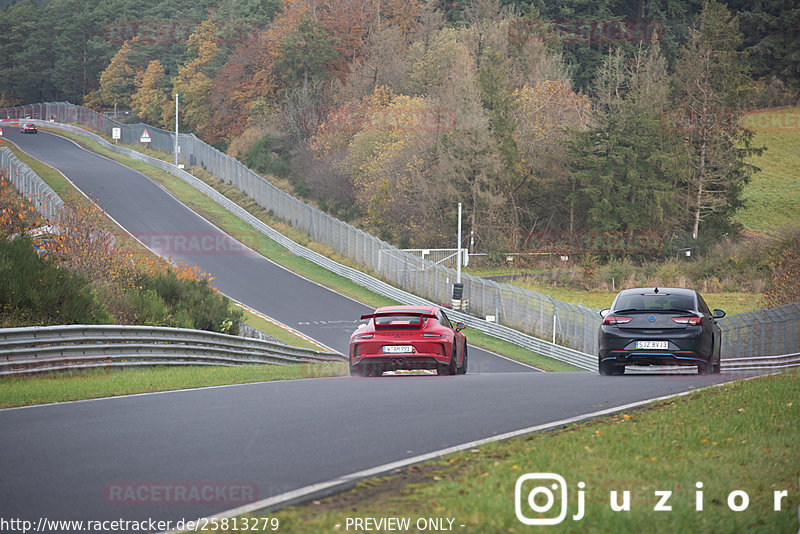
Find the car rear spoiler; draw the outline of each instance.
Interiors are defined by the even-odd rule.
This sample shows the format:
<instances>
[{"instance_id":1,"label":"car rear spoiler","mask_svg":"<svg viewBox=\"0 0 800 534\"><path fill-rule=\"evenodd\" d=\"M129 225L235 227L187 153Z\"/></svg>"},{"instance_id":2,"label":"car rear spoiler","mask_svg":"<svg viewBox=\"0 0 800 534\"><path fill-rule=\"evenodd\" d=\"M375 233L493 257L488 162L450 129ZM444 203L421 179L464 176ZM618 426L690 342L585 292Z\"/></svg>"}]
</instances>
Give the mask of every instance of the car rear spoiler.
<instances>
[{"instance_id":1,"label":"car rear spoiler","mask_svg":"<svg viewBox=\"0 0 800 534\"><path fill-rule=\"evenodd\" d=\"M404 311L398 311L394 312L390 311L385 312L366 314L361 316L361 320L365 320L372 319L376 317L389 316L405 316L416 317L431 318L436 319L436 315L431 313L410 312Z\"/></svg>"},{"instance_id":2,"label":"car rear spoiler","mask_svg":"<svg viewBox=\"0 0 800 534\"><path fill-rule=\"evenodd\" d=\"M375 313L362 316L362 319L367 319L372 320L376 329L421 329L425 323L427 319L433 319L437 318L434 314L422 312L404 311L395 312L387 311L385 312ZM392 322L385 324L381 324L380 318L392 318ZM399 319L402 317L407 317L410 319Z\"/></svg>"}]
</instances>

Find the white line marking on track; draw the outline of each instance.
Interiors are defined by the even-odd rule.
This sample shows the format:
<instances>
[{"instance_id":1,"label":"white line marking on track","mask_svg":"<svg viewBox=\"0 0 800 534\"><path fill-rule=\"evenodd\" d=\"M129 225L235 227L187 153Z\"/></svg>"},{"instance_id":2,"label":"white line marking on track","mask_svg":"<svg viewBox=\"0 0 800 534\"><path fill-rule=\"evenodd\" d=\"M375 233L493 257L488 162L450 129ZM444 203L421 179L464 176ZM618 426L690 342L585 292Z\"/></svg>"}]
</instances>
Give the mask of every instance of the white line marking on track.
<instances>
[{"instance_id":1,"label":"white line marking on track","mask_svg":"<svg viewBox=\"0 0 800 534\"><path fill-rule=\"evenodd\" d=\"M293 502L306 499L317 494L333 494L337 488L345 489L364 479L386 474L396 470L439 458L446 455L498 441L502 441L536 432L554 429L646 405L650 403L681 397L703 389L722 386L732 382L725 382L701 388L664 396L652 398L540 425L534 426L447 448L353 473L325 482L314 484L270 498L264 499L210 516L196 520L195 522L217 518L234 517L266 509L274 508ZM168 534L178 533L182 531L168 531ZM749 377L743 380L749 380L758 377Z\"/></svg>"}]
</instances>

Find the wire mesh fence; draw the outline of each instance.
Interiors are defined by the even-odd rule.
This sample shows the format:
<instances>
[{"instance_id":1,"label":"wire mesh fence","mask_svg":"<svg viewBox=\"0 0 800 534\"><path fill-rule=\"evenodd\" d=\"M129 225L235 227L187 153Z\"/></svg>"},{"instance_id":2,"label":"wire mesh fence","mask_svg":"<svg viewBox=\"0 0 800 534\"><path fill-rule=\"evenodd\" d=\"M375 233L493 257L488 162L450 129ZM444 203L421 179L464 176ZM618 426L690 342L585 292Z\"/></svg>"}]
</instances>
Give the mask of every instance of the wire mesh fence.
<instances>
[{"instance_id":1,"label":"wire mesh fence","mask_svg":"<svg viewBox=\"0 0 800 534\"><path fill-rule=\"evenodd\" d=\"M217 150L191 134L179 134L179 160L188 170L199 165L219 179L241 190L267 211L304 231L314 240L324 244L391 284L436 303L449 305L457 271L420 255L403 251L323 212L282 191L235 159ZM463 299L468 302L470 314L480 317L492 316L496 322L589 354L597 354L597 332L600 320L597 310L578 304L565 303L538 292L462 273ZM797 331L800 326L800 314L795 306L794 311L763 310L730 316L721 322L729 357L752 350L747 356L785 354L800 351ZM110 135L117 128L120 144L138 145L143 133L147 129L151 148L169 153L175 150L175 134L144 124L123 124L92 110L68 103L42 103L0 110L0 119L34 119L72 123Z\"/></svg>"},{"instance_id":2,"label":"wire mesh fence","mask_svg":"<svg viewBox=\"0 0 800 534\"><path fill-rule=\"evenodd\" d=\"M58 213L63 209L64 204L60 197L26 164L17 158L15 154L7 147L0 147L0 174L4 175L26 199L31 202L39 214L48 220L53 220Z\"/></svg>"},{"instance_id":3,"label":"wire mesh fence","mask_svg":"<svg viewBox=\"0 0 800 534\"><path fill-rule=\"evenodd\" d=\"M719 323L723 331L722 355L727 358L792 354L800 353L800 303L791 303L780 307L740 313L722 318Z\"/></svg>"}]
</instances>

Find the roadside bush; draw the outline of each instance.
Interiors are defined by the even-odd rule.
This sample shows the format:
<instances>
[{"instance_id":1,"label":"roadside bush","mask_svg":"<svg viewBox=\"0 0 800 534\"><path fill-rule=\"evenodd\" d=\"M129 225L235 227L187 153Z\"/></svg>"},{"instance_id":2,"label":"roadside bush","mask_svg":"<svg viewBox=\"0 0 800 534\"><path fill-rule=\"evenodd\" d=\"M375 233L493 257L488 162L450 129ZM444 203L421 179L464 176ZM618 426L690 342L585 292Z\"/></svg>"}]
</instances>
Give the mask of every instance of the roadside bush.
<instances>
[{"instance_id":1,"label":"roadside bush","mask_svg":"<svg viewBox=\"0 0 800 534\"><path fill-rule=\"evenodd\" d=\"M132 303L137 324L155 326L171 326L168 321L170 310L156 291L149 289L140 291L133 296Z\"/></svg>"},{"instance_id":2,"label":"roadside bush","mask_svg":"<svg viewBox=\"0 0 800 534\"><path fill-rule=\"evenodd\" d=\"M613 286L616 289L624 285L626 281L634 277L637 269L636 265L628 258L612 259L605 264L598 266L595 277L598 283L607 283L609 288Z\"/></svg>"},{"instance_id":3,"label":"roadside bush","mask_svg":"<svg viewBox=\"0 0 800 534\"><path fill-rule=\"evenodd\" d=\"M11 240L11 236L45 223L28 203L4 180L0 184L0 232L6 236L0 238L0 327L58 324L138 324L192 328L214 331L237 332L243 313L209 285L210 278L196 267L183 264L173 265L148 253L136 252L117 243L113 234L106 230L103 211L92 204L86 203L65 211L52 223L47 239L39 243L42 255L35 251L32 241L24 236Z\"/></svg>"},{"instance_id":4,"label":"roadside bush","mask_svg":"<svg viewBox=\"0 0 800 534\"><path fill-rule=\"evenodd\" d=\"M675 260L667 260L656 269L654 285L656 281L661 285L673 286L678 284L680 278L685 278L686 275L685 270L679 262Z\"/></svg>"},{"instance_id":5,"label":"roadside bush","mask_svg":"<svg viewBox=\"0 0 800 534\"><path fill-rule=\"evenodd\" d=\"M246 166L255 171L262 174L271 174L282 178L286 178L291 174L291 170L289 162L289 147L286 140L267 134L253 144L247 151L244 158L244 162Z\"/></svg>"},{"instance_id":6,"label":"roadside bush","mask_svg":"<svg viewBox=\"0 0 800 534\"><path fill-rule=\"evenodd\" d=\"M58 324L107 324L112 322L112 318L98 298L85 278L39 256L29 238L22 237L12 240L0 237L0 327L13 327Z\"/></svg>"},{"instance_id":7,"label":"roadside bush","mask_svg":"<svg viewBox=\"0 0 800 534\"><path fill-rule=\"evenodd\" d=\"M194 279L182 278L171 268L165 272L153 274L143 274L140 278L138 286L142 288L141 294L147 295L137 300L142 321L146 324L200 329L218 332L224 330L237 331L244 312L233 308L229 300L214 290L206 278Z\"/></svg>"},{"instance_id":8,"label":"roadside bush","mask_svg":"<svg viewBox=\"0 0 800 534\"><path fill-rule=\"evenodd\" d=\"M774 307L795 302L800 302L800 232L797 232L784 251L783 258L774 266L770 286L766 292L764 298L765 306Z\"/></svg>"},{"instance_id":9,"label":"roadside bush","mask_svg":"<svg viewBox=\"0 0 800 534\"><path fill-rule=\"evenodd\" d=\"M26 201L7 180L6 177L0 174L0 234L11 237L10 236L22 232L41 224L42 219L35 210L32 204Z\"/></svg>"}]
</instances>

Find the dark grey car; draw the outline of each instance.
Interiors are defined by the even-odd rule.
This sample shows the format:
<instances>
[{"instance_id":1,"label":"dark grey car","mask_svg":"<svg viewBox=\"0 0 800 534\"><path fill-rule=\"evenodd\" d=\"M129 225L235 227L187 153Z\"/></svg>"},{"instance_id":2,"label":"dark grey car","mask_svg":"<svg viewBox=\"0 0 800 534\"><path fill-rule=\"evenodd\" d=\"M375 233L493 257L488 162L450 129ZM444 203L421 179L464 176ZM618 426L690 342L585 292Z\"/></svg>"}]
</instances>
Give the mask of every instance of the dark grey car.
<instances>
[{"instance_id":1,"label":"dark grey car","mask_svg":"<svg viewBox=\"0 0 800 534\"><path fill-rule=\"evenodd\" d=\"M650 288L623 289L613 301L611 308L600 312L603 319L599 333L599 372L603 375L623 374L627 365L649 366L654 365L673 365L696 366L699 374L715 374L720 372L721 331L716 321L725 316L725 311L716 308L712 313L700 294L691 289L677 288Z\"/></svg>"}]
</instances>

